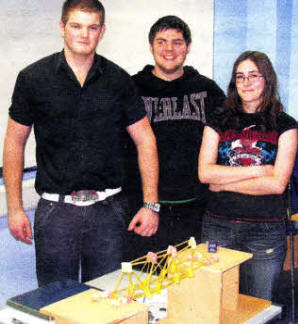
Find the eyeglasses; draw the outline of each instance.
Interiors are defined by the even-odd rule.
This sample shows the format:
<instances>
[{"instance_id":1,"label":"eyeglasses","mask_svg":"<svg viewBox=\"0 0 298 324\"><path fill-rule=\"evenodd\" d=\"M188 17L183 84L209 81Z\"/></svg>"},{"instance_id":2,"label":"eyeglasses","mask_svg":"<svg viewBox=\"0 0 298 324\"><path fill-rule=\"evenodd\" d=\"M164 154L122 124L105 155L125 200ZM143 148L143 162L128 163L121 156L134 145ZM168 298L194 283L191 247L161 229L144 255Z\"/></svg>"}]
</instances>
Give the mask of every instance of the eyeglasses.
<instances>
[{"instance_id":1,"label":"eyeglasses","mask_svg":"<svg viewBox=\"0 0 298 324\"><path fill-rule=\"evenodd\" d=\"M263 76L258 74L251 74L247 76L240 74L238 75L236 75L236 83L243 84L246 79L251 82L253 83L257 82L260 78L263 78Z\"/></svg>"}]
</instances>

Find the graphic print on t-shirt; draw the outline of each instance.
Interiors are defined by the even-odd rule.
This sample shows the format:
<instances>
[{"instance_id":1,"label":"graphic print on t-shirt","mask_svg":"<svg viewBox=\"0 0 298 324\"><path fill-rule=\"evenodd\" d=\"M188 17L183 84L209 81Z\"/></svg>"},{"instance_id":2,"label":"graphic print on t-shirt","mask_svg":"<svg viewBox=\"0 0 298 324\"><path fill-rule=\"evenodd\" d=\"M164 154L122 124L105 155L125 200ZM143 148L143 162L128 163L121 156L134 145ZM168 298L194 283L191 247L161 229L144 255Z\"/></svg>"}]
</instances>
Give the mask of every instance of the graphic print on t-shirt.
<instances>
[{"instance_id":1,"label":"graphic print on t-shirt","mask_svg":"<svg viewBox=\"0 0 298 324\"><path fill-rule=\"evenodd\" d=\"M257 166L267 164L274 164L275 159L276 157L278 136L277 132L272 131L267 133L261 132L259 128L255 125L247 127L240 131L234 130L228 130L221 133L218 154L218 163L222 165L233 166Z\"/></svg>"},{"instance_id":2,"label":"graphic print on t-shirt","mask_svg":"<svg viewBox=\"0 0 298 324\"><path fill-rule=\"evenodd\" d=\"M207 91L203 91L198 93L185 94L183 97L183 102L181 102L181 98L175 97L164 97L160 98L156 97L148 97L142 96L145 106L149 120L154 123L163 121L174 120L191 120L200 121L206 124L205 105L205 99L207 96Z\"/></svg>"}]
</instances>

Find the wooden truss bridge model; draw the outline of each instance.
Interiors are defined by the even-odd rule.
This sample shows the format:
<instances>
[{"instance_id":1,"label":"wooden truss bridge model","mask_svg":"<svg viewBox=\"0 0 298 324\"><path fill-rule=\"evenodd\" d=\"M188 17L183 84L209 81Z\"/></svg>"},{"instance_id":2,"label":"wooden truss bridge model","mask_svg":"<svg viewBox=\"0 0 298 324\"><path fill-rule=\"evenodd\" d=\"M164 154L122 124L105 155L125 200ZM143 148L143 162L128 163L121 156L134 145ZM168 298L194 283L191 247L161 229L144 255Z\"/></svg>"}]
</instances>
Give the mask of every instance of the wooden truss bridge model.
<instances>
[{"instance_id":1,"label":"wooden truss bridge model","mask_svg":"<svg viewBox=\"0 0 298 324\"><path fill-rule=\"evenodd\" d=\"M134 300L143 297L150 299L154 294L160 294L165 288L167 291L167 317L157 323L162 324L236 324L244 323L258 313L270 306L271 302L239 294L239 272L240 264L252 258L252 254L242 252L219 247L216 253L209 253L207 244L196 245L194 238L190 238L189 240L155 253L150 252L145 256L129 262L122 263L122 270L118 279L110 291L99 292L95 289L91 289L46 307L40 311L55 318L55 324L148 324L148 306ZM120 283L125 277L128 284L124 288L120 288ZM141 267L141 271L135 270L135 266Z\"/></svg>"}]
</instances>

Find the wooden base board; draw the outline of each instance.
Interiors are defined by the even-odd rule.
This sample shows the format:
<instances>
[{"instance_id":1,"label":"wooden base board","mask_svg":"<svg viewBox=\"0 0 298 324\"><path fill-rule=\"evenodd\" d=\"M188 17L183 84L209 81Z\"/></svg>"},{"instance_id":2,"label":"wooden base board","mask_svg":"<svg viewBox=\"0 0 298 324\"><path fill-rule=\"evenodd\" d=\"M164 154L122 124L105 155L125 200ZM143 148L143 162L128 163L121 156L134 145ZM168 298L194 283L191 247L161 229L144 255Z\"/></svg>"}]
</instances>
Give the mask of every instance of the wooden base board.
<instances>
[{"instance_id":1,"label":"wooden base board","mask_svg":"<svg viewBox=\"0 0 298 324\"><path fill-rule=\"evenodd\" d=\"M244 323L270 306L272 302L248 296L239 294L238 299L238 304L236 310L228 310L222 309L222 316L220 323L225 324L235 324L235 323L239 324ZM180 323L169 318L165 318L156 324L182 324ZM188 316L185 314L186 318ZM207 324L212 324L211 322Z\"/></svg>"},{"instance_id":2,"label":"wooden base board","mask_svg":"<svg viewBox=\"0 0 298 324\"><path fill-rule=\"evenodd\" d=\"M251 318L267 308L271 305L271 302L269 301L245 295L239 294L238 299L238 303L236 311L231 310L227 310L223 309L222 316L222 323L226 324L243 323L247 322Z\"/></svg>"},{"instance_id":3,"label":"wooden base board","mask_svg":"<svg viewBox=\"0 0 298 324\"><path fill-rule=\"evenodd\" d=\"M97 302L92 300L92 295L98 293L98 290L90 289L83 292L47 306L41 309L40 312L55 318L55 324L124 324L148 324L148 306L134 302L119 306L112 306L109 302L109 300L103 299Z\"/></svg>"},{"instance_id":4,"label":"wooden base board","mask_svg":"<svg viewBox=\"0 0 298 324\"><path fill-rule=\"evenodd\" d=\"M283 270L288 271L286 270L290 270L291 254L290 245L290 241L288 236L287 241L287 251L286 258L284 263ZM294 238L294 256L295 264L294 262L295 268L298 268L298 235L295 235Z\"/></svg>"}]
</instances>

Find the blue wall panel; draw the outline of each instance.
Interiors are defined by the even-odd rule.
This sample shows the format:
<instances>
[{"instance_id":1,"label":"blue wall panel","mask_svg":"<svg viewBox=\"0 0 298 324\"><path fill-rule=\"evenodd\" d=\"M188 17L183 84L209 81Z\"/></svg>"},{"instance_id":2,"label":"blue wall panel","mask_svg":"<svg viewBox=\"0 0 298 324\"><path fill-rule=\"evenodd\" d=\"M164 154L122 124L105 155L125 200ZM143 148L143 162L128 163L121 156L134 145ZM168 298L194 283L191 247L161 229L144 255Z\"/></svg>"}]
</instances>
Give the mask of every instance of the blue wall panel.
<instances>
[{"instance_id":1,"label":"blue wall panel","mask_svg":"<svg viewBox=\"0 0 298 324\"><path fill-rule=\"evenodd\" d=\"M290 0L278 1L277 16L277 31L276 36L277 42L275 66L277 74L279 78L280 88L280 93L281 99L284 105L286 110L288 110L289 95L290 73L291 49L291 37L292 15L293 12L292 7L292 1Z\"/></svg>"},{"instance_id":2,"label":"blue wall panel","mask_svg":"<svg viewBox=\"0 0 298 324\"><path fill-rule=\"evenodd\" d=\"M293 3L292 8L291 33L291 53L290 64L289 93L289 100L288 105L289 111L298 121L298 1L294 0Z\"/></svg>"},{"instance_id":3,"label":"blue wall panel","mask_svg":"<svg viewBox=\"0 0 298 324\"><path fill-rule=\"evenodd\" d=\"M215 1L214 33L214 70L213 74L216 81L224 91L226 91L232 69L232 65L236 57L245 50L246 46L247 20L247 12L246 1L228 0L230 1Z\"/></svg>"},{"instance_id":4,"label":"blue wall panel","mask_svg":"<svg viewBox=\"0 0 298 324\"><path fill-rule=\"evenodd\" d=\"M247 15L247 33L246 48L250 50L256 50L261 51L267 54L274 64L275 59L276 47L276 2L271 0L265 0L261 1L257 0L251 0L247 2L248 6Z\"/></svg>"},{"instance_id":5,"label":"blue wall panel","mask_svg":"<svg viewBox=\"0 0 298 324\"><path fill-rule=\"evenodd\" d=\"M279 90L285 109L289 114L298 119L298 101L297 97L298 89L298 0L242 0L238 1L230 0L225 1L215 0L214 5L215 10L214 33L214 80L226 91L229 80L233 62L240 53L246 50L258 50L266 53L271 60L277 73L280 87Z\"/></svg>"}]
</instances>

